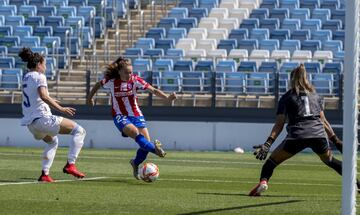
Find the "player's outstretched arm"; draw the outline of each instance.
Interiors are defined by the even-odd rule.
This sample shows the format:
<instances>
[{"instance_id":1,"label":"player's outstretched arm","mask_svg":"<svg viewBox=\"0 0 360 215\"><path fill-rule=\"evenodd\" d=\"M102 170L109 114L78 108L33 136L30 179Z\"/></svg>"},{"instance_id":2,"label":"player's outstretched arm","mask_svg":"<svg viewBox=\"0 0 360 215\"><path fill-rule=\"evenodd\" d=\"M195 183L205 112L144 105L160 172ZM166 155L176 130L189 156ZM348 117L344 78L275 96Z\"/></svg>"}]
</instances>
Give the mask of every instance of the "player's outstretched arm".
<instances>
[{"instance_id":1,"label":"player's outstretched arm","mask_svg":"<svg viewBox=\"0 0 360 215\"><path fill-rule=\"evenodd\" d=\"M92 89L89 94L87 100L87 104L93 106L94 106L94 102L93 98L96 93L100 88L101 87L101 83L99 82L97 82Z\"/></svg>"},{"instance_id":2,"label":"player's outstretched arm","mask_svg":"<svg viewBox=\"0 0 360 215\"><path fill-rule=\"evenodd\" d=\"M270 135L267 139L264 144L254 146L253 148L255 149L254 154L256 157L257 158L255 159L264 160L267 158L268 151L269 152L272 145L278 136L281 132L284 126L286 118L285 115L281 114L278 114L275 123L273 127Z\"/></svg>"},{"instance_id":3,"label":"player's outstretched arm","mask_svg":"<svg viewBox=\"0 0 360 215\"><path fill-rule=\"evenodd\" d=\"M147 90L153 94L163 99L169 101L167 102L171 102L177 98L177 96L175 92L172 92L172 93L168 95L166 94L162 91L151 86L148 86Z\"/></svg>"},{"instance_id":4,"label":"player's outstretched arm","mask_svg":"<svg viewBox=\"0 0 360 215\"><path fill-rule=\"evenodd\" d=\"M330 124L327 120L323 111L321 112L320 113L320 117L322 121L326 132L329 139L342 154L342 147L343 143L342 142L337 136L333 130Z\"/></svg>"},{"instance_id":5,"label":"player's outstretched arm","mask_svg":"<svg viewBox=\"0 0 360 215\"><path fill-rule=\"evenodd\" d=\"M75 114L76 109L69 107L62 107L57 100L54 99L50 97L46 87L39 87L38 89L38 93L41 99L47 104L54 109L58 111L67 115L72 116Z\"/></svg>"}]
</instances>

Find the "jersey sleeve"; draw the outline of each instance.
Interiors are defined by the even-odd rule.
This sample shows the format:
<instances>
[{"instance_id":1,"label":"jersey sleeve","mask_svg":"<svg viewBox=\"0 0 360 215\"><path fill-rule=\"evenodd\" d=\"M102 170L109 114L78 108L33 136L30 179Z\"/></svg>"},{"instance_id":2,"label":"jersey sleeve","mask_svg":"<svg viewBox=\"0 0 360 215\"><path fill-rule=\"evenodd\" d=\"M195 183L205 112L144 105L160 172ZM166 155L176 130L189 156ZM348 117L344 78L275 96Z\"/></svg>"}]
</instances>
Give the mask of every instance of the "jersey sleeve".
<instances>
[{"instance_id":1,"label":"jersey sleeve","mask_svg":"<svg viewBox=\"0 0 360 215\"><path fill-rule=\"evenodd\" d=\"M39 74L41 75L36 76L35 80L35 84L36 88L43 87L47 87L47 83L46 76L43 74Z\"/></svg>"},{"instance_id":2,"label":"jersey sleeve","mask_svg":"<svg viewBox=\"0 0 360 215\"><path fill-rule=\"evenodd\" d=\"M101 80L100 83L103 88L108 89L110 88L109 82L110 84L110 79L107 79L105 78Z\"/></svg>"},{"instance_id":3,"label":"jersey sleeve","mask_svg":"<svg viewBox=\"0 0 360 215\"><path fill-rule=\"evenodd\" d=\"M143 79L138 76L135 76L135 86L138 90L139 89L145 90L151 85L148 83Z\"/></svg>"},{"instance_id":4,"label":"jersey sleeve","mask_svg":"<svg viewBox=\"0 0 360 215\"><path fill-rule=\"evenodd\" d=\"M286 102L285 104L286 97L284 94L280 99L278 103L278 105L276 115L286 114Z\"/></svg>"}]
</instances>

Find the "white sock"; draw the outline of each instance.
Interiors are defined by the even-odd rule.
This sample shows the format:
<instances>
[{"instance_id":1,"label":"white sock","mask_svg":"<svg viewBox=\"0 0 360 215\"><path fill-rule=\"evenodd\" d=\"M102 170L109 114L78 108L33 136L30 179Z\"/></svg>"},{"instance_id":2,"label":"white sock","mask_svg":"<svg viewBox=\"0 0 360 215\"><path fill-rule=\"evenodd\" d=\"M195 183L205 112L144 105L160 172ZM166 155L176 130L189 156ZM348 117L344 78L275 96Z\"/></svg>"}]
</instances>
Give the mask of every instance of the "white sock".
<instances>
[{"instance_id":1,"label":"white sock","mask_svg":"<svg viewBox=\"0 0 360 215\"><path fill-rule=\"evenodd\" d=\"M58 137L56 136L54 136L52 142L47 143L43 153L42 164L42 169L47 176L48 174L53 162L55 157L56 151L58 147Z\"/></svg>"},{"instance_id":2,"label":"white sock","mask_svg":"<svg viewBox=\"0 0 360 215\"><path fill-rule=\"evenodd\" d=\"M81 150L84 143L84 138L85 140L86 133L85 129L80 126L81 125L76 125L74 129L71 131L71 135L73 135L72 142L70 143L68 157L68 163L70 164L74 164Z\"/></svg>"}]
</instances>

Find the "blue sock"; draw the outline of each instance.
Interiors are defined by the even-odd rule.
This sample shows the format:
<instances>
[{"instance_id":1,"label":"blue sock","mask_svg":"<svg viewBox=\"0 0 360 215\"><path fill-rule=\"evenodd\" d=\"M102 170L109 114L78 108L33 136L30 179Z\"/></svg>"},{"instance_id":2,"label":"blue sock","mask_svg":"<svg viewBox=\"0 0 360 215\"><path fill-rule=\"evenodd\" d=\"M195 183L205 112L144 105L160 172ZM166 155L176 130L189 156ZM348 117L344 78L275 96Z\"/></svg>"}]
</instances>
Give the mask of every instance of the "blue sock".
<instances>
[{"instance_id":1,"label":"blue sock","mask_svg":"<svg viewBox=\"0 0 360 215\"><path fill-rule=\"evenodd\" d=\"M146 159L149 152L144 150L140 148L137 151L136 158L135 156L134 161L135 165L139 166L137 165L139 165Z\"/></svg>"},{"instance_id":2,"label":"blue sock","mask_svg":"<svg viewBox=\"0 0 360 215\"><path fill-rule=\"evenodd\" d=\"M141 134L140 134L136 136L135 141L137 142L141 149L146 150L144 151L155 153L155 145L149 141Z\"/></svg>"}]
</instances>

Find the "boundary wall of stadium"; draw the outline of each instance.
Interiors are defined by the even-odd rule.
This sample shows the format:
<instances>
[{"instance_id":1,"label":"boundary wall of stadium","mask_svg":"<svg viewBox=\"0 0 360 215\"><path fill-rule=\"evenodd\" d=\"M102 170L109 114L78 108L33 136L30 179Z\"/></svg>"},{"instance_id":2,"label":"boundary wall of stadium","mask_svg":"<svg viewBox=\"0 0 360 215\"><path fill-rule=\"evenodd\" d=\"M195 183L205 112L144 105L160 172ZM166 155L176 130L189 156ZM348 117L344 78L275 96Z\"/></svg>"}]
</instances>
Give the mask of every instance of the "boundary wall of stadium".
<instances>
[{"instance_id":1,"label":"boundary wall of stadium","mask_svg":"<svg viewBox=\"0 0 360 215\"><path fill-rule=\"evenodd\" d=\"M236 147L240 147L247 151L251 150L252 146L258 144L262 144L270 133L275 117L275 109L237 108L204 108L182 107L144 107L143 110L147 123L148 128L152 139L159 139L164 144L164 148L172 150L231 150ZM129 149L138 147L131 138L123 138L115 126L112 119L109 106L96 106L92 108L85 106L74 106L77 110L77 114L74 120L84 127L87 132L87 136L85 140L85 147L92 148L108 148ZM21 105L0 105L0 146L29 147L43 147L42 143L34 139L26 127L20 126L21 110ZM335 129L337 134L341 137L341 119L342 115L341 111L330 110L326 112L327 117ZM69 135L60 135L60 146L67 146L71 140ZM284 130L277 140L276 145L282 141L286 134Z\"/></svg>"}]
</instances>

